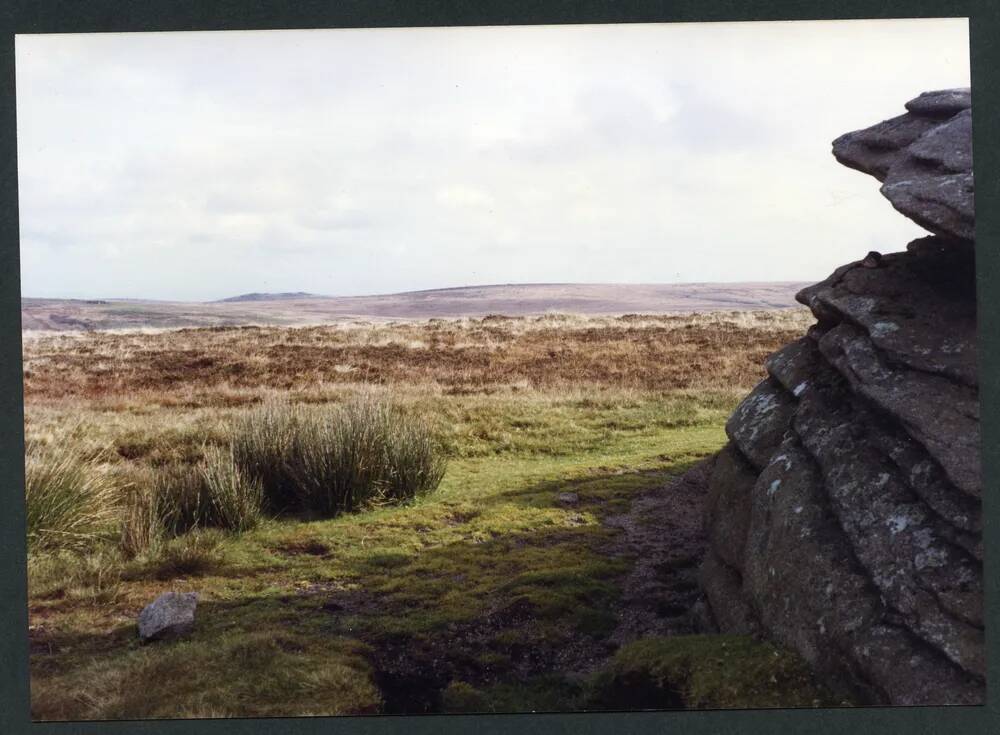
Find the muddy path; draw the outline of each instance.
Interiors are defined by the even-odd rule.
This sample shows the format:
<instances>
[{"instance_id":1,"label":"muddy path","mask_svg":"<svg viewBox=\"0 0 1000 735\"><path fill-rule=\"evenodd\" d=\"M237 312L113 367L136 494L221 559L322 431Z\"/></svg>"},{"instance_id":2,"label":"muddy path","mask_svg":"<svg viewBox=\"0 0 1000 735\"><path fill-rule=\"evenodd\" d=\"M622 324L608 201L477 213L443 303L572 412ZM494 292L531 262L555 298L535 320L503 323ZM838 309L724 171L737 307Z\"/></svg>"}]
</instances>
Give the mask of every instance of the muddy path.
<instances>
[{"instance_id":1,"label":"muddy path","mask_svg":"<svg viewBox=\"0 0 1000 735\"><path fill-rule=\"evenodd\" d=\"M682 475L636 498L628 513L607 518L604 523L623 530L609 549L610 554L635 558L635 563L622 585L622 594L616 610L618 625L609 640L617 647L646 636L686 635L698 632L692 609L700 596L696 571L708 546L703 527L705 487L710 467L709 459L702 461Z\"/></svg>"}]
</instances>

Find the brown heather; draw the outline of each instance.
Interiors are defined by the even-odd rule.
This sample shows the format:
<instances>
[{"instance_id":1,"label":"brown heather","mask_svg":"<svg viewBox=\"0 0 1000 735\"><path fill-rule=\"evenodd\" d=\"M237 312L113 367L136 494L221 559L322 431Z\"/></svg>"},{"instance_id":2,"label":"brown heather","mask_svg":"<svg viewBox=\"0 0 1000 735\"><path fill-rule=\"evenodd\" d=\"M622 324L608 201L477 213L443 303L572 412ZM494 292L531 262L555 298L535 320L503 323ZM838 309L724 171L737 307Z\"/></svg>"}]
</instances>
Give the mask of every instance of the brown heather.
<instances>
[{"instance_id":1,"label":"brown heather","mask_svg":"<svg viewBox=\"0 0 1000 735\"><path fill-rule=\"evenodd\" d=\"M489 392L511 388L553 389L590 384L645 390L726 389L751 386L760 376L763 357L799 333L813 320L805 309L762 312L723 312L704 315L589 317L562 315L378 323L356 322L314 327L224 327L151 332L29 333L24 337L25 401L36 405L83 399L109 410L148 401L167 408L234 407L259 401L269 393L290 391L323 402L323 388L357 383L428 386L452 394Z\"/></svg>"}]
</instances>

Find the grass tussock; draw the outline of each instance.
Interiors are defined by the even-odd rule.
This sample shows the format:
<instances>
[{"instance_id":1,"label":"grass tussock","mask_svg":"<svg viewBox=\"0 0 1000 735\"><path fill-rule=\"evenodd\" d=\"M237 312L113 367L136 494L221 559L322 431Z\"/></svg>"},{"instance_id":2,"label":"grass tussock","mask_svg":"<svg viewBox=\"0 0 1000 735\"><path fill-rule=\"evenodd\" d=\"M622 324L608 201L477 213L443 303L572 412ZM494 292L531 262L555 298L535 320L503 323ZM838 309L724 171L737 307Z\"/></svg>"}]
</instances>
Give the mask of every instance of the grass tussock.
<instances>
[{"instance_id":1,"label":"grass tussock","mask_svg":"<svg viewBox=\"0 0 1000 735\"><path fill-rule=\"evenodd\" d=\"M237 465L233 451L214 449L207 455L205 463L200 469L202 485L209 502L209 525L237 532L244 532L256 527L260 520L263 495L261 479L247 473Z\"/></svg>"},{"instance_id":2,"label":"grass tussock","mask_svg":"<svg viewBox=\"0 0 1000 735\"><path fill-rule=\"evenodd\" d=\"M151 576L161 580L168 580L181 577L203 576L220 571L224 564L224 556L221 550L221 540L217 532L207 530L190 533L167 542L160 553L155 557L150 566Z\"/></svg>"},{"instance_id":3,"label":"grass tussock","mask_svg":"<svg viewBox=\"0 0 1000 735\"><path fill-rule=\"evenodd\" d=\"M119 547L124 556L130 559L144 553L156 550L164 536L164 524L157 500L157 495L150 485L131 486L125 495L121 513L119 528Z\"/></svg>"},{"instance_id":4,"label":"grass tussock","mask_svg":"<svg viewBox=\"0 0 1000 735\"><path fill-rule=\"evenodd\" d=\"M111 475L95 460L81 458L70 446L62 445L44 447L28 444L25 459L25 494L28 543L30 549L86 547L107 532L108 524L114 517L118 495L118 489Z\"/></svg>"},{"instance_id":5,"label":"grass tussock","mask_svg":"<svg viewBox=\"0 0 1000 735\"><path fill-rule=\"evenodd\" d=\"M445 461L427 424L390 401L371 392L364 392L332 410L309 409L272 403L250 412L236 424L233 434L233 462L240 472L260 483L265 501L276 510L301 510L325 517L356 510L366 505L403 501L437 488L444 474Z\"/></svg>"},{"instance_id":6,"label":"grass tussock","mask_svg":"<svg viewBox=\"0 0 1000 735\"><path fill-rule=\"evenodd\" d=\"M213 504L204 475L202 464L172 463L164 466L153 468L147 475L152 490L151 494L154 511L165 533L170 536L180 535L193 529L210 525Z\"/></svg>"},{"instance_id":7,"label":"grass tussock","mask_svg":"<svg viewBox=\"0 0 1000 735\"><path fill-rule=\"evenodd\" d=\"M173 464L140 472L141 481L133 485L126 494L120 517L119 541L122 552L129 558L156 551L163 541L199 529L213 528L240 533L256 528L262 517L262 486L258 479L250 477L236 465L231 449L210 448L205 450L205 458L197 465Z\"/></svg>"}]
</instances>

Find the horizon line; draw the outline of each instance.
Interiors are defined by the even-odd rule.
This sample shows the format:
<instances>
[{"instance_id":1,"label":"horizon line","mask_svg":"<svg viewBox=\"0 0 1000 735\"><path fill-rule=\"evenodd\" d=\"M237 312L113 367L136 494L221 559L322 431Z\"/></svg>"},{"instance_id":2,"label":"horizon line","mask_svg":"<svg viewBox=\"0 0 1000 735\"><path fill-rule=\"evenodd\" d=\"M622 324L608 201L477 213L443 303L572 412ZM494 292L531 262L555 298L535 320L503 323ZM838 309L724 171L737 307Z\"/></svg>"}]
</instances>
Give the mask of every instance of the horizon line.
<instances>
[{"instance_id":1,"label":"horizon line","mask_svg":"<svg viewBox=\"0 0 1000 735\"><path fill-rule=\"evenodd\" d=\"M87 297L43 296L20 295L21 300L40 300L91 302L98 301L206 304L221 303L250 296L285 296L284 300L341 299L373 298L476 289L515 287L561 286L631 286L635 287L688 286L773 285L808 283L816 282L808 280L737 280L733 281L691 281L669 282L593 282L585 281L563 282L526 282L471 284L389 292L381 292L347 295L335 295L298 291L248 291L224 297L204 300L188 299L101 296Z\"/></svg>"}]
</instances>

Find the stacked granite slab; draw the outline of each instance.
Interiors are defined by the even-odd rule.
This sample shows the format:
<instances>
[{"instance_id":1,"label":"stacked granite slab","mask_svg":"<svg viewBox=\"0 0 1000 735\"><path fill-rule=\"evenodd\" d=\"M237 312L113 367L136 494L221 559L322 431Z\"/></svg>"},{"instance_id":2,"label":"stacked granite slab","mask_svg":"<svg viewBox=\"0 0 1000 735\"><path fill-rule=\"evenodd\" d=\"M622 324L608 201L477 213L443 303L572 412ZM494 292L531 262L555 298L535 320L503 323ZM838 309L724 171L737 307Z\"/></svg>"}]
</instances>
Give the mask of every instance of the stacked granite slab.
<instances>
[{"instance_id":1,"label":"stacked granite slab","mask_svg":"<svg viewBox=\"0 0 1000 735\"><path fill-rule=\"evenodd\" d=\"M977 367L971 108L969 89L925 93L906 104L906 114L836 139L833 153L840 162L876 177L892 206L934 234L910 243L904 252L869 255L797 294L818 320L808 333L767 359L768 377L741 403L727 424L728 444L717 457L709 480L706 526L711 546L700 572L709 626L722 631L762 634L799 650L829 686L864 702L895 704L982 703L985 685L979 409Z\"/></svg>"}]
</instances>

